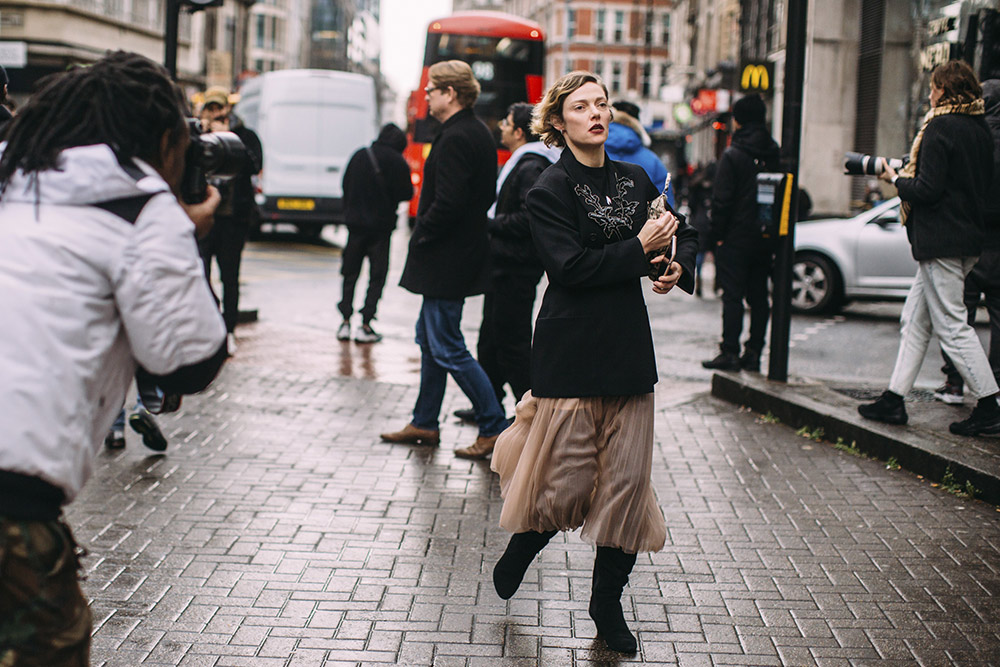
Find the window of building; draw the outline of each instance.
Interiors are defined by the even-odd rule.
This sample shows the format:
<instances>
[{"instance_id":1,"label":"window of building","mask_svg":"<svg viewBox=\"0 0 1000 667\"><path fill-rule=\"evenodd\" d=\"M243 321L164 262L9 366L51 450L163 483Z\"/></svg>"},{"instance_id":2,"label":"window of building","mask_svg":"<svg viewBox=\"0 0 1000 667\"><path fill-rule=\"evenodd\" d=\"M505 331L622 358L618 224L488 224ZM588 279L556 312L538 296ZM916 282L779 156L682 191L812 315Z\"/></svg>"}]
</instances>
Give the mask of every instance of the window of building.
<instances>
[{"instance_id":1,"label":"window of building","mask_svg":"<svg viewBox=\"0 0 1000 667\"><path fill-rule=\"evenodd\" d=\"M254 71L261 73L264 71L264 61L261 59L256 59L254 62Z\"/></svg>"},{"instance_id":2,"label":"window of building","mask_svg":"<svg viewBox=\"0 0 1000 667\"><path fill-rule=\"evenodd\" d=\"M661 40L664 47L669 47L670 25L671 17L669 13L664 13L661 17Z\"/></svg>"},{"instance_id":3,"label":"window of building","mask_svg":"<svg viewBox=\"0 0 1000 667\"><path fill-rule=\"evenodd\" d=\"M255 46L258 48L264 48L265 43L266 17L261 14L256 15Z\"/></svg>"},{"instance_id":4,"label":"window of building","mask_svg":"<svg viewBox=\"0 0 1000 667\"><path fill-rule=\"evenodd\" d=\"M276 16L270 16L268 19L268 37L267 42L269 50L275 50L276 44L277 20Z\"/></svg>"},{"instance_id":5,"label":"window of building","mask_svg":"<svg viewBox=\"0 0 1000 667\"><path fill-rule=\"evenodd\" d=\"M653 43L654 25L654 18L651 10L645 14L644 29L644 44L649 45Z\"/></svg>"},{"instance_id":6,"label":"window of building","mask_svg":"<svg viewBox=\"0 0 1000 667\"><path fill-rule=\"evenodd\" d=\"M667 85L669 68L669 64L663 63L660 67L660 75L659 84L661 87Z\"/></svg>"},{"instance_id":7,"label":"window of building","mask_svg":"<svg viewBox=\"0 0 1000 667\"><path fill-rule=\"evenodd\" d=\"M622 43L624 39L624 29L625 13L622 11L615 11L614 40L615 43Z\"/></svg>"},{"instance_id":8,"label":"window of building","mask_svg":"<svg viewBox=\"0 0 1000 667\"><path fill-rule=\"evenodd\" d=\"M642 72L642 98L649 98L651 90L651 76L652 70L651 63L647 62L643 65Z\"/></svg>"},{"instance_id":9,"label":"window of building","mask_svg":"<svg viewBox=\"0 0 1000 667\"><path fill-rule=\"evenodd\" d=\"M611 92L615 94L619 93L621 89L622 66L620 62L615 62L612 66L611 88Z\"/></svg>"},{"instance_id":10,"label":"window of building","mask_svg":"<svg viewBox=\"0 0 1000 667\"><path fill-rule=\"evenodd\" d=\"M605 38L605 32L606 10L600 8L596 13L596 40L599 42L603 42Z\"/></svg>"},{"instance_id":11,"label":"window of building","mask_svg":"<svg viewBox=\"0 0 1000 667\"><path fill-rule=\"evenodd\" d=\"M571 8L568 13L568 31L567 35L570 39L574 38L577 34L577 11Z\"/></svg>"},{"instance_id":12,"label":"window of building","mask_svg":"<svg viewBox=\"0 0 1000 667\"><path fill-rule=\"evenodd\" d=\"M605 63L603 59L596 59L593 64L593 72L600 77L604 78Z\"/></svg>"}]
</instances>

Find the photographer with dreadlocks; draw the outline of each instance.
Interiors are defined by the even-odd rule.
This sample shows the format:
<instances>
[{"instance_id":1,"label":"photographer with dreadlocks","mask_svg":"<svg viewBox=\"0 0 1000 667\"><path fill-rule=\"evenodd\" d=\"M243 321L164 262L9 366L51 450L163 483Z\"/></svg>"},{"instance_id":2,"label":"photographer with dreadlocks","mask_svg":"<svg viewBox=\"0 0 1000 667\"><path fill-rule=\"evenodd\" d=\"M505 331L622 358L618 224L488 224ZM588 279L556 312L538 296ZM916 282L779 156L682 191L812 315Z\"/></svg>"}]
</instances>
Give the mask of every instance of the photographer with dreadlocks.
<instances>
[{"instance_id":1,"label":"photographer with dreadlocks","mask_svg":"<svg viewBox=\"0 0 1000 667\"><path fill-rule=\"evenodd\" d=\"M79 584L77 546L62 516L62 506L75 498L93 470L93 460L121 405L138 367L168 393L192 393L206 388L225 360L225 327L206 283L194 233L207 231L220 196L213 188L202 204L183 205L174 194L182 176L189 137L183 95L163 67L137 55L118 51L89 66L48 76L11 123L0 161L0 295L6 325L0 330L0 365L5 371L0 390L0 422L5 426L0 451L0 665L88 665L92 618Z\"/></svg>"}]
</instances>

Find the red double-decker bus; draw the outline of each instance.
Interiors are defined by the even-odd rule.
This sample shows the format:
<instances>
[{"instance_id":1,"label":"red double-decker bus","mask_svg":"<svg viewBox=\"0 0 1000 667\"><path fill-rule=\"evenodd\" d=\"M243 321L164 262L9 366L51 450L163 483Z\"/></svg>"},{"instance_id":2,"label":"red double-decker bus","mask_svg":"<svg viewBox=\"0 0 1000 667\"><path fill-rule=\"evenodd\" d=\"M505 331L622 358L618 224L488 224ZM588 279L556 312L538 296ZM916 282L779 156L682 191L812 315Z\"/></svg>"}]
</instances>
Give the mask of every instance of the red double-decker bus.
<instances>
[{"instance_id":1,"label":"red double-decker bus","mask_svg":"<svg viewBox=\"0 0 1000 667\"><path fill-rule=\"evenodd\" d=\"M481 86L481 92L473 111L493 131L498 147L498 163L503 164L510 155L500 144L498 123L505 116L508 105L518 102L537 103L543 95L544 37L540 24L511 15L487 11L469 11L432 21L428 28L420 85L410 96L407 111L409 145L405 151L416 193L410 204L410 219L415 217L420 191L424 161L430 149L430 143L439 131L440 123L428 114L424 90L428 83L428 68L439 61L460 60L469 63Z\"/></svg>"}]
</instances>

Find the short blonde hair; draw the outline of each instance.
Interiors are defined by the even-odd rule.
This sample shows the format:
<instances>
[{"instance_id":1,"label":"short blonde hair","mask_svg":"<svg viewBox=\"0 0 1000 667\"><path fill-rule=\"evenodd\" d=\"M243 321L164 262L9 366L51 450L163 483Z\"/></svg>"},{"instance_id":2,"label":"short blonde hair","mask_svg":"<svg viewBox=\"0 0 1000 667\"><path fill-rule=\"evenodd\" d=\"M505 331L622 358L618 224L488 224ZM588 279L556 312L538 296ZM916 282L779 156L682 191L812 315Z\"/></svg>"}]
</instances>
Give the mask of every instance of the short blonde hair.
<instances>
[{"instance_id":1,"label":"short blonde hair","mask_svg":"<svg viewBox=\"0 0 1000 667\"><path fill-rule=\"evenodd\" d=\"M471 68L467 63L457 60L439 62L431 66L428 71L429 79L433 86L443 89L450 87L455 91L458 103L464 108L469 108L476 102L482 88L475 77Z\"/></svg>"},{"instance_id":2,"label":"short blonde hair","mask_svg":"<svg viewBox=\"0 0 1000 667\"><path fill-rule=\"evenodd\" d=\"M547 146L565 147L566 143L562 133L554 127L553 120L563 121L562 109L567 97L587 83L595 83L601 86L607 98L608 92L607 87L599 76L590 72L578 70L566 74L549 87L541 101L535 106L532 118L531 129L533 133L537 134Z\"/></svg>"}]
</instances>

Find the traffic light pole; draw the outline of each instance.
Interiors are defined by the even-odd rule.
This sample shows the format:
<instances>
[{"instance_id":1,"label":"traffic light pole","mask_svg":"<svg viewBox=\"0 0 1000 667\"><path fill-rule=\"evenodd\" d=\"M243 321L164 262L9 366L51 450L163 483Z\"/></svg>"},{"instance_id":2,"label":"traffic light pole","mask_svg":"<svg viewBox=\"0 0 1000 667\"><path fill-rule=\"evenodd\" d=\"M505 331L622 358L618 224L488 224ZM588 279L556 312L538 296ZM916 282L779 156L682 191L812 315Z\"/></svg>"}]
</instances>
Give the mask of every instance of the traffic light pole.
<instances>
[{"instance_id":1,"label":"traffic light pole","mask_svg":"<svg viewBox=\"0 0 1000 667\"><path fill-rule=\"evenodd\" d=\"M784 171L791 174L790 183L792 190L787 234L781 237L775 260L770 352L768 375L769 380L786 382L788 377L788 364L790 331L792 268L794 261L794 241L795 223L798 217L799 189L799 168L806 38L807 10L808 0L789 0L787 7L787 28L782 127L782 166Z\"/></svg>"},{"instance_id":2,"label":"traffic light pole","mask_svg":"<svg viewBox=\"0 0 1000 667\"><path fill-rule=\"evenodd\" d=\"M165 47L164 54L164 66L168 71L172 79L176 79L177 43L178 43L180 0L165 0L166 9L164 43Z\"/></svg>"}]
</instances>

